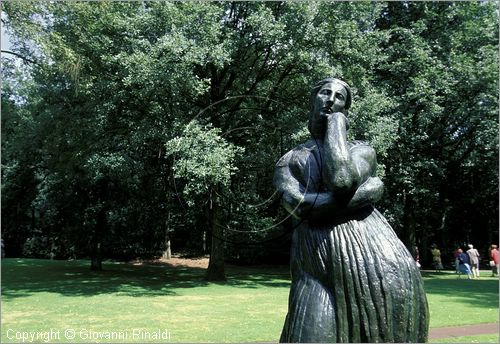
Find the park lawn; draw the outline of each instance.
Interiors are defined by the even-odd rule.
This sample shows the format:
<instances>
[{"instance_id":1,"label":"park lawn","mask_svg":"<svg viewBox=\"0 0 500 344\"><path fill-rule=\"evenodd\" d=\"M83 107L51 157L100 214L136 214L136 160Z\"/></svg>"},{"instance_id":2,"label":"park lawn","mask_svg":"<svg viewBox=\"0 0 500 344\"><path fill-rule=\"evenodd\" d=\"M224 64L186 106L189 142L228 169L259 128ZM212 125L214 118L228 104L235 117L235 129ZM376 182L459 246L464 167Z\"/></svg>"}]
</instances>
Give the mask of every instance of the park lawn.
<instances>
[{"instance_id":1,"label":"park lawn","mask_svg":"<svg viewBox=\"0 0 500 344\"><path fill-rule=\"evenodd\" d=\"M499 287L498 278L491 278L491 271L482 271L480 279L468 279L464 276L458 277L454 272L448 271L443 271L438 273L426 272L422 273L424 280L425 289L429 305L430 319L430 327L441 327L467 325L484 323L499 322Z\"/></svg>"},{"instance_id":2,"label":"park lawn","mask_svg":"<svg viewBox=\"0 0 500 344\"><path fill-rule=\"evenodd\" d=\"M3 259L2 264L2 342L8 341L7 330L33 332L53 329L60 330L60 341L66 341L63 334L64 329L76 329L76 337L69 342L89 342L88 331L102 332L128 333L128 338L119 337L113 342L160 342L154 339L132 337L132 329L141 329L146 333L168 330L170 337L168 342L217 342L271 341L278 340L287 306L287 296L290 283L287 270L262 272L249 269L229 270L228 282L222 283L209 283L203 280L205 269L177 267L173 268L162 265L146 265L138 266L122 263L104 262L104 272L90 272L88 261L54 261L27 259Z\"/></svg>"},{"instance_id":3,"label":"park lawn","mask_svg":"<svg viewBox=\"0 0 500 344\"><path fill-rule=\"evenodd\" d=\"M30 332L59 331L59 335L52 342L263 342L278 342L286 311L290 283L288 268L275 268L227 267L228 280L224 283L210 283L203 280L205 269L185 267L171 267L164 265L134 265L125 263L105 262L103 272L90 272L88 261L56 261L29 259L2 259L2 342L21 342L8 338L17 332ZM486 271L480 280L458 279L455 275L446 273L423 273L431 314L431 327L450 326L498 321L498 279L486 277ZM168 340L156 340L153 335L159 331L169 335ZM75 337L68 341L63 334L66 329L75 330ZM146 337L133 337L133 329L141 330ZM116 340L107 340L107 336L115 335ZM88 336L105 336L100 339Z\"/></svg>"}]
</instances>

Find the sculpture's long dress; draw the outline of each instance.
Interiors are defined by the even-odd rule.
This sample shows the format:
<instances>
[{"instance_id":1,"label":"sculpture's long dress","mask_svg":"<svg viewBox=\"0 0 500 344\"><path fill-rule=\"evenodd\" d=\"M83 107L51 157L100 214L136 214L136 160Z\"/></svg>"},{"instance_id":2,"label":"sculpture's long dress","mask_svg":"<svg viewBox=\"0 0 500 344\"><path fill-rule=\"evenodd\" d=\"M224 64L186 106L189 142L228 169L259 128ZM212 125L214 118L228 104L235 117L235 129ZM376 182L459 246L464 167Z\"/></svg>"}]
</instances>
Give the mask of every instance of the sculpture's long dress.
<instances>
[{"instance_id":1,"label":"sculpture's long dress","mask_svg":"<svg viewBox=\"0 0 500 344\"><path fill-rule=\"evenodd\" d=\"M292 284L289 299L289 309L279 342L426 342L428 329L428 307L419 270L415 262L384 217L373 206L366 206L343 218L332 216L330 220L315 224L313 219L302 219L294 230L291 253ZM321 174L318 170L318 149L310 142L288 153L278 163L278 168L288 166L293 175L308 192L321 191Z\"/></svg>"}]
</instances>

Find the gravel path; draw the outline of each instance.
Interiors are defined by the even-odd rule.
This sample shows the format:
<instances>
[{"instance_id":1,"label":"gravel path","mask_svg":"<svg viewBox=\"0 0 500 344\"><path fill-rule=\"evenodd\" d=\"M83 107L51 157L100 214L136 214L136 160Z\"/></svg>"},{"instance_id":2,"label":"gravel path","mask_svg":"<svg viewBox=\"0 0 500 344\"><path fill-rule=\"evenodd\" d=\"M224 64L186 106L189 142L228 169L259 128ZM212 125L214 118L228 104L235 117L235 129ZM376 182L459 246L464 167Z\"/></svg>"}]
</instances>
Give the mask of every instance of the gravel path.
<instances>
[{"instance_id":1,"label":"gravel path","mask_svg":"<svg viewBox=\"0 0 500 344\"><path fill-rule=\"evenodd\" d=\"M209 260L208 255L207 257L193 258L183 258L179 256L175 255L168 260L163 258L151 260L141 260L131 261L130 263L135 265L150 264L155 264L164 265L172 267L179 267L200 268L204 268L204 269L208 268L208 264Z\"/></svg>"},{"instance_id":2,"label":"gravel path","mask_svg":"<svg viewBox=\"0 0 500 344\"><path fill-rule=\"evenodd\" d=\"M457 337L466 336L478 335L483 334L492 334L499 333L499 323L484 323L486 324L467 325L456 327L450 327L434 328L430 329L429 339L437 339Z\"/></svg>"}]
</instances>

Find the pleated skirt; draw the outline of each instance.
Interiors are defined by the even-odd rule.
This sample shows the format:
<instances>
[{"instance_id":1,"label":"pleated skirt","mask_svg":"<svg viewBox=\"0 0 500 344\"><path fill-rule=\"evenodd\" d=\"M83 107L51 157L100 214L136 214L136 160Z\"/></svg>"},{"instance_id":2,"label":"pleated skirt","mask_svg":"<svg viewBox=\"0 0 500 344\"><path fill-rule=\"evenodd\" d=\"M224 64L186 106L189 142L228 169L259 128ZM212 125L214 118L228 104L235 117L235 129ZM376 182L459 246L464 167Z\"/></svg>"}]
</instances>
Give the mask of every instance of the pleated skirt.
<instances>
[{"instance_id":1,"label":"pleated skirt","mask_svg":"<svg viewBox=\"0 0 500 344\"><path fill-rule=\"evenodd\" d=\"M329 342L333 343L388 342L427 342L429 317L427 302L419 269L411 255L383 216L373 206L361 211L355 216L328 224L315 224L305 221L295 228L292 241L291 258L292 284L289 299L289 309L281 336L280 342Z\"/></svg>"}]
</instances>

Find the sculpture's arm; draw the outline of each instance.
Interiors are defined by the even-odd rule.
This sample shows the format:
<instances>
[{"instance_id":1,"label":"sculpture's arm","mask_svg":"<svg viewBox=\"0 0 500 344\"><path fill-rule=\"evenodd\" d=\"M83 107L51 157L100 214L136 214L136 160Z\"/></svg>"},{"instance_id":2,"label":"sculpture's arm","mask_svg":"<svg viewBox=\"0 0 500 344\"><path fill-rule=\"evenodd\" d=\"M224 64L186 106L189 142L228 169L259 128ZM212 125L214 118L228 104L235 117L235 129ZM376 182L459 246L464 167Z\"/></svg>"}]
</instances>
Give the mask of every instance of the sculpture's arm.
<instances>
[{"instance_id":1,"label":"sculpture's arm","mask_svg":"<svg viewBox=\"0 0 500 344\"><path fill-rule=\"evenodd\" d=\"M350 152L347 139L347 119L343 113L339 112L335 112L327 116L327 127L324 139L324 159L323 178L329 190L340 197L345 194L349 195L361 185L363 181L360 171L356 163L357 161Z\"/></svg>"},{"instance_id":2,"label":"sculpture's arm","mask_svg":"<svg viewBox=\"0 0 500 344\"><path fill-rule=\"evenodd\" d=\"M377 177L369 177L355 192L352 198L348 202L346 207L349 209L354 209L362 207L376 202L380 200L383 194L384 190L384 186L382 181Z\"/></svg>"},{"instance_id":3,"label":"sculpture's arm","mask_svg":"<svg viewBox=\"0 0 500 344\"><path fill-rule=\"evenodd\" d=\"M289 165L280 166L278 165L275 172L274 179L275 186L281 195L284 208L296 218L303 218L314 209L316 210L329 208L332 204L333 200L331 193L321 192L312 192L308 191L308 185L302 185L296 177L292 174Z\"/></svg>"},{"instance_id":4,"label":"sculpture's arm","mask_svg":"<svg viewBox=\"0 0 500 344\"><path fill-rule=\"evenodd\" d=\"M356 190L346 203L342 202L339 198L336 199L331 192L319 192L309 191L308 185L302 185L296 177L291 173L290 166L286 162L277 164L274 180L275 186L282 195L283 204L286 210L296 218L315 218L330 217L340 215L362 207L377 201L381 198L383 191L383 185L381 180L376 177L370 177Z\"/></svg>"},{"instance_id":5,"label":"sculpture's arm","mask_svg":"<svg viewBox=\"0 0 500 344\"><path fill-rule=\"evenodd\" d=\"M306 216L315 219L339 217L371 204L381 199L384 189L382 181L377 177L371 177L361 185L348 200L347 202L342 198L335 197L331 192L313 193L306 194L304 198L304 204L307 206L300 210L302 210L300 217Z\"/></svg>"},{"instance_id":6,"label":"sculpture's arm","mask_svg":"<svg viewBox=\"0 0 500 344\"><path fill-rule=\"evenodd\" d=\"M333 192L338 197L349 196L362 184L375 175L377 165L375 149L366 144L361 144L350 147L347 140L347 120L344 114L340 112L337 112L327 116L327 128L324 139L323 166L323 178L329 190Z\"/></svg>"}]
</instances>

